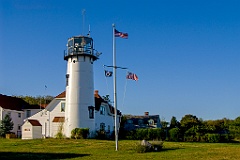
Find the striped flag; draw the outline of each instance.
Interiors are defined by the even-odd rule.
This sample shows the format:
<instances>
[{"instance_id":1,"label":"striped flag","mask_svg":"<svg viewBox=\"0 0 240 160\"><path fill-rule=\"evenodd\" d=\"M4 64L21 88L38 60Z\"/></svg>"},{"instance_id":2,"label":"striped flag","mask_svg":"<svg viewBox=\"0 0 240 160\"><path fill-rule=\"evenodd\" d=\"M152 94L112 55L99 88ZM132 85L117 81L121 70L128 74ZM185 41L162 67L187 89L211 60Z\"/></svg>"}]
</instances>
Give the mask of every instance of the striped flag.
<instances>
[{"instance_id":1,"label":"striped flag","mask_svg":"<svg viewBox=\"0 0 240 160\"><path fill-rule=\"evenodd\" d=\"M119 32L119 31L115 29L115 31L114 29L115 37L127 38L125 39L127 39L128 37L128 33Z\"/></svg>"},{"instance_id":2,"label":"striped flag","mask_svg":"<svg viewBox=\"0 0 240 160\"><path fill-rule=\"evenodd\" d=\"M129 72L128 73L126 77L127 79L131 79L137 81L138 79L137 75L133 73Z\"/></svg>"}]
</instances>

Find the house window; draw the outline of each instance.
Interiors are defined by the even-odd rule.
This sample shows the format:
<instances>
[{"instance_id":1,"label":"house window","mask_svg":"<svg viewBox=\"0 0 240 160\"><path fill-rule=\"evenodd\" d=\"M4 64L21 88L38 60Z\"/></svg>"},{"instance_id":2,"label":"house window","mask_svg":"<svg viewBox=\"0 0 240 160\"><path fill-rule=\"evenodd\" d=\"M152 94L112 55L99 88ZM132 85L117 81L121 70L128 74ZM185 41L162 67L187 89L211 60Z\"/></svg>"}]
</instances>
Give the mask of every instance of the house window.
<instances>
[{"instance_id":1,"label":"house window","mask_svg":"<svg viewBox=\"0 0 240 160\"><path fill-rule=\"evenodd\" d=\"M105 123L100 123L100 130L105 130Z\"/></svg>"},{"instance_id":2,"label":"house window","mask_svg":"<svg viewBox=\"0 0 240 160\"><path fill-rule=\"evenodd\" d=\"M138 120L138 125L143 125L143 120L141 119Z\"/></svg>"},{"instance_id":3,"label":"house window","mask_svg":"<svg viewBox=\"0 0 240 160\"><path fill-rule=\"evenodd\" d=\"M101 115L105 115L105 107L104 106L100 106L100 113Z\"/></svg>"},{"instance_id":4,"label":"house window","mask_svg":"<svg viewBox=\"0 0 240 160\"><path fill-rule=\"evenodd\" d=\"M18 130L21 130L21 126L22 125L18 124Z\"/></svg>"},{"instance_id":5,"label":"house window","mask_svg":"<svg viewBox=\"0 0 240 160\"><path fill-rule=\"evenodd\" d=\"M149 125L154 125L154 120L152 119L151 118L148 122Z\"/></svg>"},{"instance_id":6,"label":"house window","mask_svg":"<svg viewBox=\"0 0 240 160\"><path fill-rule=\"evenodd\" d=\"M88 108L89 112L89 118L92 119L94 118L94 107L93 106L89 106Z\"/></svg>"},{"instance_id":7,"label":"house window","mask_svg":"<svg viewBox=\"0 0 240 160\"><path fill-rule=\"evenodd\" d=\"M65 112L65 102L62 102L61 105L61 112Z\"/></svg>"},{"instance_id":8,"label":"house window","mask_svg":"<svg viewBox=\"0 0 240 160\"><path fill-rule=\"evenodd\" d=\"M128 120L127 121L128 124L132 124L133 122L134 121L130 119Z\"/></svg>"},{"instance_id":9,"label":"house window","mask_svg":"<svg viewBox=\"0 0 240 160\"><path fill-rule=\"evenodd\" d=\"M27 110L26 113L26 118L30 117L31 115L31 110Z\"/></svg>"},{"instance_id":10,"label":"house window","mask_svg":"<svg viewBox=\"0 0 240 160\"><path fill-rule=\"evenodd\" d=\"M21 113L18 113L18 117L21 118Z\"/></svg>"}]
</instances>

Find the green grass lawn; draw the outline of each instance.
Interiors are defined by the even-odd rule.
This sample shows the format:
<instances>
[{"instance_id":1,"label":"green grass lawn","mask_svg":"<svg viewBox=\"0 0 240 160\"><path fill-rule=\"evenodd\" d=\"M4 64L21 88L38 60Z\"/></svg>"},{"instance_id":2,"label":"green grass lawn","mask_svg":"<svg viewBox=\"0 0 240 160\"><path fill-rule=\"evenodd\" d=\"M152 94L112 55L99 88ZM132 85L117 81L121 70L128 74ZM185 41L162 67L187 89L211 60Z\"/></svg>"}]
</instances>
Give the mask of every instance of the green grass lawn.
<instances>
[{"instance_id":1,"label":"green grass lawn","mask_svg":"<svg viewBox=\"0 0 240 160\"><path fill-rule=\"evenodd\" d=\"M50 139L32 140L10 139L0 139L0 160L11 159L19 160L22 159L33 159L31 160L40 159L94 159L98 160L111 159L119 159L124 160L129 159L134 160L157 159L165 159L172 160L176 159L183 160L240 160L240 143L192 143L170 142L164 142L164 148L159 152L137 153L135 150L135 146L140 141L124 140L119 141L119 151L115 151L115 141L99 140L94 140L90 139L84 140L62 139Z\"/></svg>"}]
</instances>

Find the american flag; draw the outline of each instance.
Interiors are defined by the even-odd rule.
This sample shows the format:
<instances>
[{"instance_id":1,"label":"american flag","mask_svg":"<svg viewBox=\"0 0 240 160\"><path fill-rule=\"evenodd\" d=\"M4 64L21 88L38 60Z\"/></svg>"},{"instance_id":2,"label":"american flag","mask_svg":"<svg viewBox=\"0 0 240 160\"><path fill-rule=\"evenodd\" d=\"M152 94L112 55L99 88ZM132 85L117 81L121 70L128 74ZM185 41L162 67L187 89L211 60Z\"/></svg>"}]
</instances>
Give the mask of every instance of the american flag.
<instances>
[{"instance_id":1,"label":"american flag","mask_svg":"<svg viewBox=\"0 0 240 160\"><path fill-rule=\"evenodd\" d=\"M115 29L115 37L127 38L126 39L128 38L128 33L119 32L119 31Z\"/></svg>"},{"instance_id":2,"label":"american flag","mask_svg":"<svg viewBox=\"0 0 240 160\"><path fill-rule=\"evenodd\" d=\"M128 73L126 77L127 79L131 79L137 81L138 79L137 75L133 73L129 72Z\"/></svg>"}]
</instances>

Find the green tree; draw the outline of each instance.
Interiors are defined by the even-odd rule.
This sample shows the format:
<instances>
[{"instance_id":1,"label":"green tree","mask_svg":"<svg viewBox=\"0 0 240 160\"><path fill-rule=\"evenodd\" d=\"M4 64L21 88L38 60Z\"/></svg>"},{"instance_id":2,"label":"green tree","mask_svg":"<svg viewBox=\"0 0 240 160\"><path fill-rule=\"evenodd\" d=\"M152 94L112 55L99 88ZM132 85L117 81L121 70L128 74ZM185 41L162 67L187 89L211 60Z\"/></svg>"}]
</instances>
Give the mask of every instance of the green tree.
<instances>
[{"instance_id":1,"label":"green tree","mask_svg":"<svg viewBox=\"0 0 240 160\"><path fill-rule=\"evenodd\" d=\"M229 127L230 135L232 138L240 139L240 116L238 117L234 120L232 121Z\"/></svg>"},{"instance_id":2,"label":"green tree","mask_svg":"<svg viewBox=\"0 0 240 160\"><path fill-rule=\"evenodd\" d=\"M180 129L178 128L173 128L169 130L169 140L172 141L179 141L180 135Z\"/></svg>"},{"instance_id":3,"label":"green tree","mask_svg":"<svg viewBox=\"0 0 240 160\"><path fill-rule=\"evenodd\" d=\"M202 125L201 121L195 116L190 114L186 115L182 118L180 122L181 124L181 134L185 136L183 137L185 141L194 141L198 138L196 137L199 133L199 131Z\"/></svg>"},{"instance_id":4,"label":"green tree","mask_svg":"<svg viewBox=\"0 0 240 160\"><path fill-rule=\"evenodd\" d=\"M181 126L185 131L193 127L201 125L201 123L197 117L190 114L189 114L187 115L186 115L182 118L180 122Z\"/></svg>"},{"instance_id":5,"label":"green tree","mask_svg":"<svg viewBox=\"0 0 240 160\"><path fill-rule=\"evenodd\" d=\"M3 120L1 121L0 122L0 134L1 136L5 136L5 134L10 133L10 132L13 128L14 123L13 123L11 118L9 114L6 114Z\"/></svg>"},{"instance_id":6,"label":"green tree","mask_svg":"<svg viewBox=\"0 0 240 160\"><path fill-rule=\"evenodd\" d=\"M172 116L170 123L170 128L179 128L180 126L180 124L177 120L175 116Z\"/></svg>"}]
</instances>

